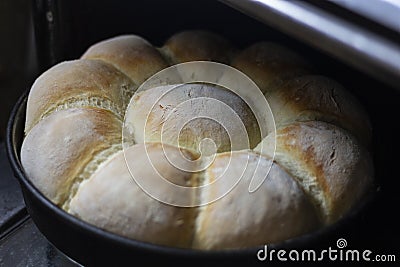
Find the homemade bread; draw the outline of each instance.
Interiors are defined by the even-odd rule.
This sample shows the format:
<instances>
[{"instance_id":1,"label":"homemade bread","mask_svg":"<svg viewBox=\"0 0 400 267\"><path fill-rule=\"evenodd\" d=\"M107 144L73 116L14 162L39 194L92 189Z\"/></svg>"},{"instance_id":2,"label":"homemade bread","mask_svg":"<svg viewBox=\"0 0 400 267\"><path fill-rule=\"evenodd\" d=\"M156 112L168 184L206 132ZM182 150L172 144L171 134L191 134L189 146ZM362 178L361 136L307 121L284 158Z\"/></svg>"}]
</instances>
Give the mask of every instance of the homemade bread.
<instances>
[{"instance_id":1,"label":"homemade bread","mask_svg":"<svg viewBox=\"0 0 400 267\"><path fill-rule=\"evenodd\" d=\"M236 48L222 36L207 31L184 31L173 36L161 47L156 47L139 36L123 35L96 43L85 52L80 59L59 63L40 75L31 88L27 104L25 135L21 151L22 164L27 176L45 196L61 208L86 222L122 236L160 245L209 250L243 248L279 242L305 234L335 222L347 214L364 198L373 182L373 165L369 149L372 131L368 116L361 105L343 86L329 78L314 74L312 65L301 56L281 45L269 42L260 42L243 49ZM234 92L218 84L241 84L226 73L215 73L215 83L186 82L210 74L211 69L198 69L192 72L178 71L164 81L134 93L155 74L171 65L189 61L211 61L232 66L250 77L266 97L275 119L275 128L261 129L250 103ZM240 90L250 98L253 93L244 86ZM261 181L253 191L249 185L255 181ZM123 143L124 133L131 137L128 143Z\"/></svg>"}]
</instances>

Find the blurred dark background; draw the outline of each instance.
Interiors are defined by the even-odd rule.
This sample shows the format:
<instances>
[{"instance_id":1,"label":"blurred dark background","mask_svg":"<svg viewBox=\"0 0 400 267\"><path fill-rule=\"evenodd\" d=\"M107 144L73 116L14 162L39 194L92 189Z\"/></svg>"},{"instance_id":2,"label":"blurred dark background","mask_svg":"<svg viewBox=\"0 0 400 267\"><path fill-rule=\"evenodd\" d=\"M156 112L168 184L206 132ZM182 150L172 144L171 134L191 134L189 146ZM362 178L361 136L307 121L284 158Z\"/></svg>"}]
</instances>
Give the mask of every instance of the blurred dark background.
<instances>
[{"instance_id":1,"label":"blurred dark background","mask_svg":"<svg viewBox=\"0 0 400 267\"><path fill-rule=\"evenodd\" d=\"M38 69L36 57L33 28L31 17L31 2L24 0L1 0L0 3L0 85L0 141L4 140L6 124L9 116L10 111L17 99L30 84L32 80L38 73Z\"/></svg>"}]
</instances>

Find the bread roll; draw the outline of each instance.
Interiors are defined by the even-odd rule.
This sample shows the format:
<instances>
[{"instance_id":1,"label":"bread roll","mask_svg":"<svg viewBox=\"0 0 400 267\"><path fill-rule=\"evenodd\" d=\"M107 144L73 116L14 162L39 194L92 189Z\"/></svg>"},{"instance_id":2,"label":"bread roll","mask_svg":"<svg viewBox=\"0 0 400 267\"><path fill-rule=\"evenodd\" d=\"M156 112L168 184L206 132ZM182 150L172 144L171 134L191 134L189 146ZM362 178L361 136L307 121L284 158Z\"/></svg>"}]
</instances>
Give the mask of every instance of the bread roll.
<instances>
[{"instance_id":1,"label":"bread roll","mask_svg":"<svg viewBox=\"0 0 400 267\"><path fill-rule=\"evenodd\" d=\"M38 77L31 88L28 99L26 117L25 133L29 132L35 124L45 117L55 111L72 108L89 107L95 107L108 110L123 119L126 106L137 87L129 78L110 65L98 60L74 60L57 64Z\"/></svg>"},{"instance_id":2,"label":"bread roll","mask_svg":"<svg viewBox=\"0 0 400 267\"><path fill-rule=\"evenodd\" d=\"M27 175L38 188L42 192L55 203L61 206L64 204L76 188L74 187L81 181L90 177L91 173L97 166L93 166L92 162L96 163L109 155L112 150L118 149L117 146L121 141L120 135L121 131L121 121L112 113L105 109L91 108L72 108L65 110L61 110L52 114L39 122L29 133L24 140L21 151L21 161Z\"/></svg>"},{"instance_id":3,"label":"bread roll","mask_svg":"<svg viewBox=\"0 0 400 267\"><path fill-rule=\"evenodd\" d=\"M226 180L213 190L204 190L200 193L204 203L211 201L216 195L228 193L216 201L201 207L196 222L196 232L193 245L195 248L211 250L231 248L243 248L262 244L277 243L287 239L292 238L315 229L319 226L318 216L307 197L295 180L278 165L273 163L267 157L261 157L255 153L244 151L236 151L219 154L213 163L206 171L205 178L207 183L214 183L220 180ZM252 179L262 178L267 176L259 189L253 193L249 192L249 184ZM241 178L237 184L233 187L230 180L237 178ZM272 166L271 171L267 171Z\"/></svg>"},{"instance_id":4,"label":"bread roll","mask_svg":"<svg viewBox=\"0 0 400 267\"><path fill-rule=\"evenodd\" d=\"M161 50L170 63L174 64L192 61L213 61L228 64L235 50L235 49L230 42L221 36L204 30L193 30L187 31L180 32L170 37L165 43Z\"/></svg>"},{"instance_id":5,"label":"bread roll","mask_svg":"<svg viewBox=\"0 0 400 267\"><path fill-rule=\"evenodd\" d=\"M57 64L39 76L32 86L27 103L25 134L21 150L21 161L27 176L42 193L62 209L91 224L122 236L154 244L191 249L216 250L251 247L279 242L306 234L336 222L350 212L366 195L373 182L373 168L372 157L369 150L372 132L367 113L350 93L338 83L326 77L316 76L310 64L303 57L280 45L269 42L260 42L239 51L224 38L214 33L203 31L183 31L172 36L160 47L156 47L140 36L124 35L102 41L90 47L80 59ZM232 77L233 69L216 73L212 69L191 61L211 61L219 66L224 63L236 68L252 79L241 83L239 75ZM252 105L264 101L264 93L275 119L268 117L267 130L262 127ZM255 84L261 89L255 93L249 86ZM236 85L236 90L229 90L229 85Z\"/></svg>"},{"instance_id":6,"label":"bread roll","mask_svg":"<svg viewBox=\"0 0 400 267\"><path fill-rule=\"evenodd\" d=\"M179 64L196 61L209 61L228 64L235 53L236 49L228 40L219 35L203 30L193 30L189 31L183 31L171 36L160 49L160 50L168 61L172 64ZM207 77L208 82L216 83L222 74L223 73L214 73L215 69L204 68L200 66L192 65L191 69L181 68L178 69L179 74L182 78L182 82L201 81L205 81L203 77Z\"/></svg>"},{"instance_id":7,"label":"bread roll","mask_svg":"<svg viewBox=\"0 0 400 267\"><path fill-rule=\"evenodd\" d=\"M151 183L152 188L159 190L159 194L167 195L172 203L180 200L175 198L191 199L195 197L192 190L179 195L171 194L168 188L160 183L160 179L165 179L182 186L187 185L191 178L192 173L179 170L169 163L164 153L164 149L170 154L179 155L179 149L171 146L158 144L138 144L127 149L125 154L121 151L113 156L98 169L89 180L85 180L81 185L76 195L71 202L69 212L93 224L121 235L152 243L180 247L190 247L194 225L195 209L191 208L178 207L163 203L152 197L142 189L135 179L145 178L147 182ZM125 160L132 162L132 169L128 169ZM188 156L192 155L187 151ZM185 167L190 168L190 164Z\"/></svg>"},{"instance_id":8,"label":"bread roll","mask_svg":"<svg viewBox=\"0 0 400 267\"><path fill-rule=\"evenodd\" d=\"M99 42L90 47L82 56L83 59L99 59L109 63L132 79L135 83L139 85L145 81L148 78L159 71L167 67L168 65L157 49L152 46L147 40L135 35L122 35Z\"/></svg>"},{"instance_id":9,"label":"bread roll","mask_svg":"<svg viewBox=\"0 0 400 267\"><path fill-rule=\"evenodd\" d=\"M318 120L332 123L349 131L359 139L364 145L369 146L371 142L371 133L372 131L368 116L363 108L354 97L350 94L337 82L324 76L312 75L306 75L291 79L284 83L277 89L267 95L267 99L272 110L277 128L298 121Z\"/></svg>"},{"instance_id":10,"label":"bread roll","mask_svg":"<svg viewBox=\"0 0 400 267\"><path fill-rule=\"evenodd\" d=\"M162 142L200 152L200 142L206 138L214 140L216 151L220 152L250 148L254 148L261 140L260 130L256 120L251 110L241 98L233 93L221 87L200 83L196 84L186 84L175 86L158 87L141 92L134 97L133 104L127 112L125 121L131 127L136 143L148 142ZM225 117L232 117L231 121L226 121Z\"/></svg>"},{"instance_id":11,"label":"bread roll","mask_svg":"<svg viewBox=\"0 0 400 267\"><path fill-rule=\"evenodd\" d=\"M258 42L246 48L237 54L233 59L231 63L232 66L248 75L259 87L263 93L268 93L276 88L284 81L291 78L310 73L312 73L312 66L304 58L285 47L275 43L267 42Z\"/></svg>"},{"instance_id":12,"label":"bread roll","mask_svg":"<svg viewBox=\"0 0 400 267\"><path fill-rule=\"evenodd\" d=\"M313 200L314 205L319 209L325 223L329 224L337 220L352 208L361 198L371 184L373 172L371 157L364 147L349 133L334 125L319 121L310 121L306 122L297 122L277 130L277 134L270 134L253 150L274 158L283 167L297 180L304 190ZM276 145L276 150L272 147ZM274 151L274 155L270 153Z\"/></svg>"}]
</instances>

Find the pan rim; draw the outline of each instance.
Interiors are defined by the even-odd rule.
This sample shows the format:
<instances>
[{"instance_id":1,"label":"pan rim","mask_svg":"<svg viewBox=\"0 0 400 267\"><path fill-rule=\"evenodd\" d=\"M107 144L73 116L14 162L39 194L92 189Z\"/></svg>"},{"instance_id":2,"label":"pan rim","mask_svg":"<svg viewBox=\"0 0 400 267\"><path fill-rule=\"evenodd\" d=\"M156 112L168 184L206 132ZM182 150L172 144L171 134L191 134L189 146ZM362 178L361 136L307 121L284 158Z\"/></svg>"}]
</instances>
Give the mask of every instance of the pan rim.
<instances>
[{"instance_id":1,"label":"pan rim","mask_svg":"<svg viewBox=\"0 0 400 267\"><path fill-rule=\"evenodd\" d=\"M17 123L22 120L19 116L25 117L26 102L30 91L28 88L19 98L13 107L8 122L6 132L6 151L12 170L20 185L26 189L31 195L59 218L73 227L79 230L87 232L111 243L118 243L133 250L138 248L171 256L182 256L210 258L218 257L218 258L227 256L231 257L236 255L254 257L259 250L264 249L265 245L272 249L303 247L316 241L324 239L324 235L334 232L350 221L364 211L369 204L376 198L378 185L374 184L364 199L355 205L352 210L330 225L324 226L314 231L288 239L278 243L270 243L253 247L217 250L205 250L186 248L170 247L128 238L95 226L76 217L63 210L52 202L39 191L28 178L23 169L20 159L19 151L16 148L17 145L16 134ZM74 255L68 255L61 250L66 256L74 258ZM36 224L35 220L32 221Z\"/></svg>"}]
</instances>

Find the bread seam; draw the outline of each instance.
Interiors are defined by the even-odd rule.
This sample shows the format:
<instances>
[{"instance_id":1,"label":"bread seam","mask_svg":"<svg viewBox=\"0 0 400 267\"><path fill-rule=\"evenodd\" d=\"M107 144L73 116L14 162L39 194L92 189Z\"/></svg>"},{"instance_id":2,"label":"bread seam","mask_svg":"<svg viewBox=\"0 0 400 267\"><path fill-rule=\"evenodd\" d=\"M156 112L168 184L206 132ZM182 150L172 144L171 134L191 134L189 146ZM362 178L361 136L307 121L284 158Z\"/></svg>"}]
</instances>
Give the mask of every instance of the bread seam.
<instances>
[{"instance_id":1,"label":"bread seam","mask_svg":"<svg viewBox=\"0 0 400 267\"><path fill-rule=\"evenodd\" d=\"M85 60L102 62L103 64L108 65L112 68L113 68L118 72L119 72L128 80L134 85L134 89L132 90L128 84L123 83L119 83L120 87L121 96L123 100L123 105L122 105L120 114L122 118L123 117L126 109L132 96L133 96L135 92L138 88L137 82L135 81L116 65L111 62L106 61L102 59L91 58L89 59L83 59ZM95 82L98 88L99 88L103 87L101 85L97 85L96 80Z\"/></svg>"},{"instance_id":2,"label":"bread seam","mask_svg":"<svg viewBox=\"0 0 400 267\"><path fill-rule=\"evenodd\" d=\"M302 168L297 168L296 165L297 161L292 158L286 161L279 158L277 160L276 153L274 161L292 177L297 183L303 191L313 206L314 206L321 221L325 221L329 216L329 209L328 202L326 194L322 188L318 183L317 177L310 175Z\"/></svg>"},{"instance_id":3,"label":"bread seam","mask_svg":"<svg viewBox=\"0 0 400 267\"><path fill-rule=\"evenodd\" d=\"M175 64L177 63L176 60L174 60L171 52L167 49L163 47L155 47L156 49L160 54L167 64L168 65L170 66Z\"/></svg>"},{"instance_id":4,"label":"bread seam","mask_svg":"<svg viewBox=\"0 0 400 267\"><path fill-rule=\"evenodd\" d=\"M90 58L85 58L85 60L93 60L100 61L111 66L117 70L121 73L128 78L129 78L130 81L137 86L138 81L134 80L122 69L116 64L112 62L106 60L100 57L91 56ZM129 98L130 100L130 97Z\"/></svg>"},{"instance_id":5,"label":"bread seam","mask_svg":"<svg viewBox=\"0 0 400 267\"><path fill-rule=\"evenodd\" d=\"M118 119L122 121L123 114L121 108L120 108L110 100L99 96L93 96L86 98L70 98L63 102L55 105L46 110L38 120L34 123L32 128L45 118L49 116L53 113L58 111L76 108L96 108L103 109L109 111L115 115Z\"/></svg>"},{"instance_id":6,"label":"bread seam","mask_svg":"<svg viewBox=\"0 0 400 267\"><path fill-rule=\"evenodd\" d=\"M204 210L206 205L205 206L202 200L203 200L203 193L206 190L202 190L202 186L209 184L209 177L207 174L207 169L198 173L192 174L192 178L195 182L195 186L198 187L194 196L194 203L200 203L194 208L193 209L193 214L192 220L193 228L190 245L189 243L190 248L192 248L196 247L195 241L198 234L199 225L199 221L200 215L203 211Z\"/></svg>"},{"instance_id":7,"label":"bread seam","mask_svg":"<svg viewBox=\"0 0 400 267\"><path fill-rule=\"evenodd\" d=\"M96 171L98 169L106 162L111 159L112 159L115 154L122 150L122 143L111 144L113 145L104 150L102 150L95 154L82 169L79 173L73 180L70 187L69 192L68 198L65 199L63 203L60 204L61 207L68 212L70 211L69 208L70 203L77 193L80 187L84 181L89 180Z\"/></svg>"}]
</instances>

